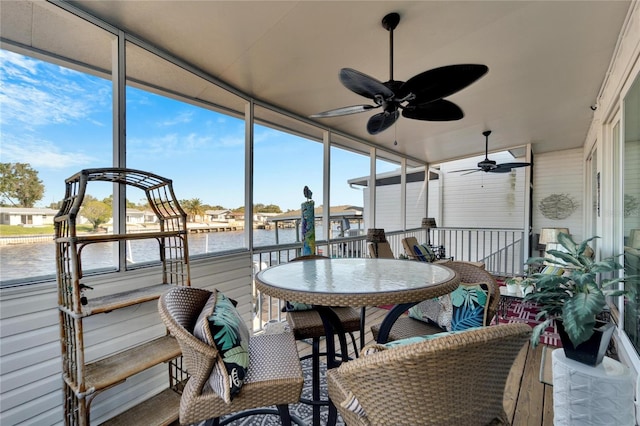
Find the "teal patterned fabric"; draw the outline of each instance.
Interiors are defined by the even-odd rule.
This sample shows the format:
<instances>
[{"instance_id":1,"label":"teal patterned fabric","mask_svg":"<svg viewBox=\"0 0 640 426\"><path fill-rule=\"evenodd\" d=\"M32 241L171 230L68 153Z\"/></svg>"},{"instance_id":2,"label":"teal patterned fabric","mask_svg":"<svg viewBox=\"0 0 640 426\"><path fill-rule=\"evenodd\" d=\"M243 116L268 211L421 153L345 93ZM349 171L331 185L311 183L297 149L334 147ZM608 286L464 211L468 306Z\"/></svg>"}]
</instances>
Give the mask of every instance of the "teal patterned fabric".
<instances>
[{"instance_id":1,"label":"teal patterned fabric","mask_svg":"<svg viewBox=\"0 0 640 426\"><path fill-rule=\"evenodd\" d=\"M461 284L452 293L424 301L409 309L409 317L419 320L437 325L443 329L449 331L458 331L473 327L478 327L486 324L487 307L489 302L489 286L485 283L475 283L471 284Z\"/></svg>"},{"instance_id":2,"label":"teal patterned fabric","mask_svg":"<svg viewBox=\"0 0 640 426\"><path fill-rule=\"evenodd\" d=\"M299 302L294 302L286 301L285 305L282 309L283 312L304 311L313 309L313 305Z\"/></svg>"},{"instance_id":3,"label":"teal patterned fabric","mask_svg":"<svg viewBox=\"0 0 640 426\"><path fill-rule=\"evenodd\" d=\"M214 343L220 354L229 378L229 399L232 400L234 396L238 394L244 382L249 364L249 356L248 349L250 333L246 325L231 300L219 291L213 313L208 319L210 328Z\"/></svg>"},{"instance_id":4,"label":"teal patterned fabric","mask_svg":"<svg viewBox=\"0 0 640 426\"><path fill-rule=\"evenodd\" d=\"M205 305L198 318L193 332L194 336L211 346L215 347L219 353L217 361L214 366L208 382L211 389L227 403L231 403L233 397L239 393L245 379L249 365L249 358L248 349L250 334L248 328L235 307L236 302L217 291L214 291Z\"/></svg>"},{"instance_id":5,"label":"teal patterned fabric","mask_svg":"<svg viewBox=\"0 0 640 426\"><path fill-rule=\"evenodd\" d=\"M471 328L484 326L486 322L486 309L489 300L488 291L489 293L488 285L483 283L468 285L461 285L451 293L452 314L451 325L451 331L459 331Z\"/></svg>"}]
</instances>

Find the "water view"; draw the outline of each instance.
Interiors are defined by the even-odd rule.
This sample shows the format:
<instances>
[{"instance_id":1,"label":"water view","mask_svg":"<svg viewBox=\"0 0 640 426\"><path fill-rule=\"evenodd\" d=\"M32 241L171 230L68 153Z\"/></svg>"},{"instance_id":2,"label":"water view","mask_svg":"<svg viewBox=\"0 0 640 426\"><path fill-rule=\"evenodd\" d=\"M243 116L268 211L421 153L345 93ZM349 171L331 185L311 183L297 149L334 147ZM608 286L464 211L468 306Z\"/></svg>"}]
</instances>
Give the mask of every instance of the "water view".
<instances>
[{"instance_id":1,"label":"water view","mask_svg":"<svg viewBox=\"0 0 640 426\"><path fill-rule=\"evenodd\" d=\"M22 280L33 277L49 276L55 274L55 246L52 240L35 243L7 245L0 245L0 283L12 280ZM198 233L188 234L190 256L207 253L220 252L245 247L244 238L244 231L232 231L212 233ZM116 243L102 243L86 245L82 253L82 265L84 271L106 268L114 268L116 261ZM142 263L159 260L158 245L155 240L136 240L127 243L127 259L133 263ZM276 244L275 230L254 229L254 243L256 247L272 245ZM296 230L292 228L278 229L279 244L295 243L296 239Z\"/></svg>"}]
</instances>

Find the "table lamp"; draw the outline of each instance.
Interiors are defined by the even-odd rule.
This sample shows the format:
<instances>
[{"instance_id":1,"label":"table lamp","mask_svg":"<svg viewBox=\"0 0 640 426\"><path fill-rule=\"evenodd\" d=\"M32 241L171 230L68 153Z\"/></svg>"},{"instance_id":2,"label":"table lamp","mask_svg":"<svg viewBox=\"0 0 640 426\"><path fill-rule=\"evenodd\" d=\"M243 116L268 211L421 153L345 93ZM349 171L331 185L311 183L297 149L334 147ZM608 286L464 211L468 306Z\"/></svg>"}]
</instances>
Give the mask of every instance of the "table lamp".
<instances>
[{"instance_id":1,"label":"table lamp","mask_svg":"<svg viewBox=\"0 0 640 426\"><path fill-rule=\"evenodd\" d=\"M569 234L569 228L542 228L540 236L539 243L545 245L545 256L543 257L559 261L561 260L547 253L548 250L554 250L566 252L567 251L562 245L558 243L558 235L561 233Z\"/></svg>"},{"instance_id":2,"label":"table lamp","mask_svg":"<svg viewBox=\"0 0 640 426\"><path fill-rule=\"evenodd\" d=\"M558 235L561 233L569 234L569 228L542 228L539 240L539 244L546 245L550 243L558 243Z\"/></svg>"},{"instance_id":3,"label":"table lamp","mask_svg":"<svg viewBox=\"0 0 640 426\"><path fill-rule=\"evenodd\" d=\"M384 229L378 228L369 228L367 232L366 241L372 243L374 247L374 252L377 259L378 255L378 244L381 243L387 242Z\"/></svg>"},{"instance_id":4,"label":"table lamp","mask_svg":"<svg viewBox=\"0 0 640 426\"><path fill-rule=\"evenodd\" d=\"M422 220L422 224L421 228L426 229L427 235L427 245L431 246L430 237L430 229L433 228L437 228L436 222L435 218L423 218Z\"/></svg>"}]
</instances>

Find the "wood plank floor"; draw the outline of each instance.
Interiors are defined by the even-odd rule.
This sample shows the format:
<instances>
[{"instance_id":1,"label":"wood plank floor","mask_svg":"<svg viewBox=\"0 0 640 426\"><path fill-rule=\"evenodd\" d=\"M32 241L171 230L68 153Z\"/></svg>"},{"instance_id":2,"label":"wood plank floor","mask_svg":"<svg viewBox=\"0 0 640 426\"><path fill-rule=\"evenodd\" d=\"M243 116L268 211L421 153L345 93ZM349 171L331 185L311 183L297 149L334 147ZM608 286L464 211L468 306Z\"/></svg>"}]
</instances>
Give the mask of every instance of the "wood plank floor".
<instances>
[{"instance_id":1,"label":"wood plank floor","mask_svg":"<svg viewBox=\"0 0 640 426\"><path fill-rule=\"evenodd\" d=\"M553 424L553 387L540 382L540 368L543 352L547 351L547 360L550 360L550 352L552 348L541 345L533 349L528 342L522 349L513 366L505 388L504 401L504 408L513 426L545 426ZM387 311L379 308L367 308L365 340L366 344L373 342L373 337L370 330L371 325L381 322ZM298 341L298 350L301 356L311 354L311 345L302 341ZM359 345L359 333L355 333Z\"/></svg>"}]
</instances>

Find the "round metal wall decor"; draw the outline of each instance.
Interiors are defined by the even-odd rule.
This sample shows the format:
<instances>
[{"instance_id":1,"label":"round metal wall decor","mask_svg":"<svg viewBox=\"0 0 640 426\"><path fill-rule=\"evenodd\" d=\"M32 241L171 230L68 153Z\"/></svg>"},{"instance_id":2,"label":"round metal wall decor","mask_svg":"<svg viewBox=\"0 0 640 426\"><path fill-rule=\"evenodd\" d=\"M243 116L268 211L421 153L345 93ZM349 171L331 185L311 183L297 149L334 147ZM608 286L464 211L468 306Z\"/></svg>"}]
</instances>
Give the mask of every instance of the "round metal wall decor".
<instances>
[{"instance_id":1,"label":"round metal wall decor","mask_svg":"<svg viewBox=\"0 0 640 426\"><path fill-rule=\"evenodd\" d=\"M567 194L552 194L540 200L538 207L544 217L549 219L560 220L569 217L578 207L578 203Z\"/></svg>"}]
</instances>

